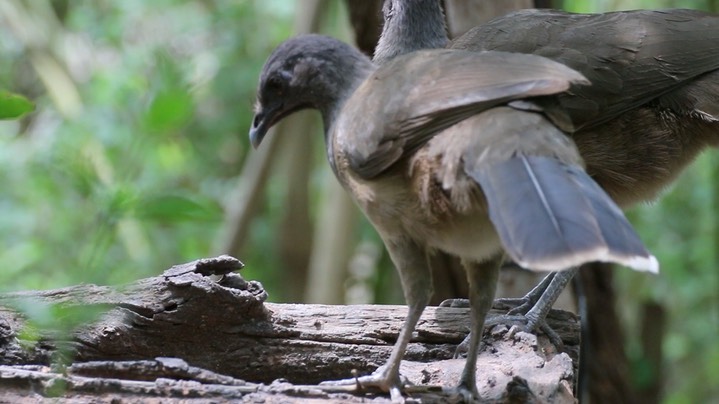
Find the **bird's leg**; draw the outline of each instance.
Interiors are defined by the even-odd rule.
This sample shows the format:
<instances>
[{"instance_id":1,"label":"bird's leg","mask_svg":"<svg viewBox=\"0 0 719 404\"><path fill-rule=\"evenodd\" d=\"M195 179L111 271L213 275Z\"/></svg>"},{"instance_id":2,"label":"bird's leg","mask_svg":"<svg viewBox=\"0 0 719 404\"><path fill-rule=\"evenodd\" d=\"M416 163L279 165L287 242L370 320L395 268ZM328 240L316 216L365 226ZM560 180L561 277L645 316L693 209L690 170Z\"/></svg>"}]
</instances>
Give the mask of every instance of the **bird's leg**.
<instances>
[{"instance_id":1,"label":"bird's leg","mask_svg":"<svg viewBox=\"0 0 719 404\"><path fill-rule=\"evenodd\" d=\"M527 313L540 299L555 277L556 272L552 272L546 276L533 288L522 297L518 298L500 298L495 300L495 306L498 302L500 305L505 304L516 306L507 313L511 315L519 313Z\"/></svg>"},{"instance_id":2,"label":"bird's leg","mask_svg":"<svg viewBox=\"0 0 719 404\"><path fill-rule=\"evenodd\" d=\"M473 402L479 399L476 383L476 372L477 358L486 316L491 308L496 290L501 259L497 258L480 264L474 263L464 263L469 285L469 298L471 309L471 327L469 339L467 359L458 386L453 390L461 395L466 402Z\"/></svg>"},{"instance_id":3,"label":"bird's leg","mask_svg":"<svg viewBox=\"0 0 719 404\"><path fill-rule=\"evenodd\" d=\"M325 382L322 384L347 385L356 384L360 387L375 387L390 393L393 401L403 401L401 393L402 385L399 372L400 364L417 323L432 294L432 279L427 255L423 247L410 240L402 239L398 240L385 240L385 244L392 260L398 270L408 308L408 314L400 333L387 362L370 375L349 379Z\"/></svg>"},{"instance_id":4,"label":"bird's leg","mask_svg":"<svg viewBox=\"0 0 719 404\"><path fill-rule=\"evenodd\" d=\"M531 290L522 297L503 298L499 298L495 300L493 307L497 308L498 305L501 308L507 305L514 306L507 314L527 313L542 296L554 277L554 275L557 273L553 272L549 274ZM470 308L468 299L457 298L455 299L448 299L443 301L438 305L441 307Z\"/></svg>"},{"instance_id":5,"label":"bird's leg","mask_svg":"<svg viewBox=\"0 0 719 404\"><path fill-rule=\"evenodd\" d=\"M522 324L521 329L527 332L533 332L540 328L545 333L553 344L561 350L563 346L562 340L557 333L546 324L545 320L548 313L549 312L561 293L578 271L578 267L573 267L565 271L556 272L547 276L540 284L545 282L549 276L554 275L546 288L529 310L525 311L512 310L509 314L491 317L486 323L487 327L503 323L518 323Z\"/></svg>"},{"instance_id":6,"label":"bird's leg","mask_svg":"<svg viewBox=\"0 0 719 404\"><path fill-rule=\"evenodd\" d=\"M492 316L484 322L486 328L501 324L521 324L520 330L528 332L543 331L547 336L552 344L560 350L564 347L561 338L545 321L547 315L563 290L578 271L578 267L574 267L564 271L554 272L549 274L536 286L521 299L522 305L514 308L505 315ZM454 356L459 357L467 354L470 343L471 333L457 346Z\"/></svg>"},{"instance_id":7,"label":"bird's leg","mask_svg":"<svg viewBox=\"0 0 719 404\"><path fill-rule=\"evenodd\" d=\"M525 315L527 322L526 326L528 330L532 330L543 323L552 307L562 292L573 278L577 274L579 267L573 267L564 271L556 272L551 282L532 307Z\"/></svg>"}]
</instances>

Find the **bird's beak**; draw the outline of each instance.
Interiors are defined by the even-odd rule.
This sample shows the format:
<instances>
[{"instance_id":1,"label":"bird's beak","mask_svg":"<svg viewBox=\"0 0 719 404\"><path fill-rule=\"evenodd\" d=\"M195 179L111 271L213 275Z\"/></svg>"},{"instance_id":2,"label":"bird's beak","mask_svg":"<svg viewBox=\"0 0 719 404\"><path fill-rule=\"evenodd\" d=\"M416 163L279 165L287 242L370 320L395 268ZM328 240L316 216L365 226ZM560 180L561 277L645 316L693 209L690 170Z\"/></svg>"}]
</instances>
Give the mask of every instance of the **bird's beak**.
<instances>
[{"instance_id":1,"label":"bird's beak","mask_svg":"<svg viewBox=\"0 0 719 404\"><path fill-rule=\"evenodd\" d=\"M253 147L257 149L271 127L281 120L291 112L282 101L271 101L265 104L258 104L256 110L251 129L250 128L249 135L250 141Z\"/></svg>"},{"instance_id":2,"label":"bird's beak","mask_svg":"<svg viewBox=\"0 0 719 404\"><path fill-rule=\"evenodd\" d=\"M289 115L302 108L302 106L297 105L288 107L287 105L281 102L277 102L267 106L263 106L258 109L253 119L253 123L249 133L250 142L255 149L258 147L271 127Z\"/></svg>"},{"instance_id":3,"label":"bird's beak","mask_svg":"<svg viewBox=\"0 0 719 404\"><path fill-rule=\"evenodd\" d=\"M253 148L257 149L261 143L267 132L271 126L273 118L274 111L272 110L267 111L263 109L257 112L254 117L252 127L250 128L249 135L250 141L253 147Z\"/></svg>"}]
</instances>

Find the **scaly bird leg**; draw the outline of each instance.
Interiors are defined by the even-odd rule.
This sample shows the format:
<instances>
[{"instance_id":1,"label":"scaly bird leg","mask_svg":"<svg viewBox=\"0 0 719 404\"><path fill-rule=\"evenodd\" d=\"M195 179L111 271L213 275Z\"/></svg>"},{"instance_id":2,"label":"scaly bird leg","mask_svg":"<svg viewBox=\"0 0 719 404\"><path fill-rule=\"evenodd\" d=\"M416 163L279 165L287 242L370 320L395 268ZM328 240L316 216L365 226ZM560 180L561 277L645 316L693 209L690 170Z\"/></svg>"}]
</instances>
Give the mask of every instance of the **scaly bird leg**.
<instances>
[{"instance_id":1,"label":"scaly bird leg","mask_svg":"<svg viewBox=\"0 0 719 404\"><path fill-rule=\"evenodd\" d=\"M486 324L488 326L504 323L518 323L522 324L522 330L528 332L533 332L538 329L542 330L556 347L561 350L564 347L562 341L558 334L546 324L546 317L561 293L578 271L578 267L573 267L565 271L556 272L549 275L536 287L525 296L526 297L532 294L551 276L551 281L528 311L524 308L518 311L519 307L512 310L506 315L492 317ZM533 300L533 296L528 298Z\"/></svg>"},{"instance_id":2,"label":"scaly bird leg","mask_svg":"<svg viewBox=\"0 0 719 404\"><path fill-rule=\"evenodd\" d=\"M458 386L450 391L450 393L459 393L463 398L465 402L474 402L480 399L477 388L476 373L477 358L486 316L492 306L497 284L501 257L480 264L474 263L463 263L467 274L471 311L471 331L469 336L468 353L465 365Z\"/></svg>"},{"instance_id":3,"label":"scaly bird leg","mask_svg":"<svg viewBox=\"0 0 719 404\"><path fill-rule=\"evenodd\" d=\"M521 330L528 332L543 331L554 345L561 350L563 346L563 342L557 333L546 324L545 318L561 293L578 271L576 266L565 271L555 272L549 274L536 286L523 297L518 299L514 298L497 299L496 303L512 303L518 301L522 304L510 310L506 315L491 316L485 323L486 328L501 324L521 324ZM458 345L455 354L455 358L466 354L470 343L471 333ZM463 307L462 299L451 299L444 302L440 305L454 307Z\"/></svg>"},{"instance_id":4,"label":"scaly bird leg","mask_svg":"<svg viewBox=\"0 0 719 404\"><path fill-rule=\"evenodd\" d=\"M528 312L542 297L545 291L550 285L557 273L555 272L551 272L546 276L533 288L522 297L518 298L502 298L496 299L494 305L500 305L505 304L515 306L514 308L510 310L507 314L523 314Z\"/></svg>"},{"instance_id":5,"label":"scaly bird leg","mask_svg":"<svg viewBox=\"0 0 719 404\"><path fill-rule=\"evenodd\" d=\"M499 298L495 300L493 307L503 307L506 305L514 306L507 314L527 313L536 303L550 284L556 273L557 272L551 272L538 283L533 289L526 293L523 297ZM439 305L441 307L466 308L470 307L468 299L456 298L442 301Z\"/></svg>"},{"instance_id":6,"label":"scaly bird leg","mask_svg":"<svg viewBox=\"0 0 719 404\"><path fill-rule=\"evenodd\" d=\"M523 297L501 298L496 299L492 307L498 308L496 306L503 307L507 305L514 307L506 314L523 314L528 312L536 303L550 284L556 273L552 272L542 279L533 289L526 293ZM466 308L470 307L468 299L456 298L442 301L439 305L441 307Z\"/></svg>"},{"instance_id":7,"label":"scaly bird leg","mask_svg":"<svg viewBox=\"0 0 719 404\"><path fill-rule=\"evenodd\" d=\"M398 270L408 308L408 314L391 354L387 362L370 375L355 378L324 382L321 384L340 385L350 385L357 384L361 387L375 387L390 393L393 402L403 402L402 392L403 383L400 378L399 370L400 364L417 323L432 294L432 279L427 255L423 247L410 240L402 239L396 240L386 239L385 244L392 260Z\"/></svg>"}]
</instances>

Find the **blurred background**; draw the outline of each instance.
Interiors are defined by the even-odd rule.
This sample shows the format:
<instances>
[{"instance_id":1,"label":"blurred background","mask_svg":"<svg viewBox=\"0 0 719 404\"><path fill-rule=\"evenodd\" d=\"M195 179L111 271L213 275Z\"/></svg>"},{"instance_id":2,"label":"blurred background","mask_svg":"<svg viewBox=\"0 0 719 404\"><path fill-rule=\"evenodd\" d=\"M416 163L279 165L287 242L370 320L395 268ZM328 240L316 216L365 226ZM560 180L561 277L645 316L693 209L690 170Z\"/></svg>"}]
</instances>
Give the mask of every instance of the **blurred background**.
<instances>
[{"instance_id":1,"label":"blurred background","mask_svg":"<svg viewBox=\"0 0 719 404\"><path fill-rule=\"evenodd\" d=\"M230 253L245 262L244 278L262 281L274 302L361 303L404 303L395 273L376 234L352 206L327 167L318 114L308 111L289 118L256 151L247 141L258 75L266 57L279 42L299 32L318 31L352 42L375 36L381 22L375 8L361 15L364 25L351 25L361 17L349 12L345 1L239 0L138 1L4 0L0 2L0 88L22 94L36 103L36 111L20 120L0 122L0 291L56 288L80 283L119 284L158 274L172 265L220 253ZM608 303L607 310L616 309L622 326L629 384L636 387L659 379L662 403L693 403L719 400L719 184L719 152L711 151L702 155L658 203L633 209L628 215L661 264L661 276L647 276L620 269L613 272L617 301ZM575 12L600 12L621 9L679 7L718 11L719 0L565 1L550 4ZM639 306L656 309L659 335L645 335ZM657 376L656 362L646 361L646 341L660 341L662 377Z\"/></svg>"}]
</instances>

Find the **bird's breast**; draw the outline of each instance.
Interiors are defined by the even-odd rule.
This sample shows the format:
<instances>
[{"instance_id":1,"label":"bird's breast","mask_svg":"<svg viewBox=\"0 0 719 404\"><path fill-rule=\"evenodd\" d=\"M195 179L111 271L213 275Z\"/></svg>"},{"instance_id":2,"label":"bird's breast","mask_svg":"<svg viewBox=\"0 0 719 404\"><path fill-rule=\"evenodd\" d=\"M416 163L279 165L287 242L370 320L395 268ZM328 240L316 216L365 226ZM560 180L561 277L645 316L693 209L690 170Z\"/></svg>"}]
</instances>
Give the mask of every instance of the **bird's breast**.
<instances>
[{"instance_id":1,"label":"bird's breast","mask_svg":"<svg viewBox=\"0 0 719 404\"><path fill-rule=\"evenodd\" d=\"M445 190L436 178L437 173L429 166L409 168L409 162L401 164L377 177L368 180L352 173L346 160L341 153L336 153L337 176L360 208L384 238L408 237L432 250L440 250L470 260L481 261L494 255L501 249L498 237L487 215L484 202L477 203L479 191L475 184L454 183L454 190Z\"/></svg>"}]
</instances>

